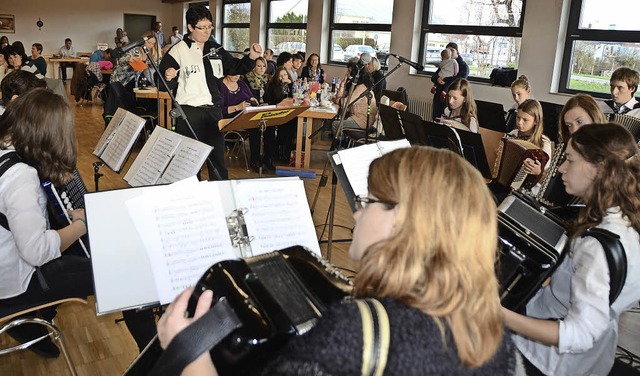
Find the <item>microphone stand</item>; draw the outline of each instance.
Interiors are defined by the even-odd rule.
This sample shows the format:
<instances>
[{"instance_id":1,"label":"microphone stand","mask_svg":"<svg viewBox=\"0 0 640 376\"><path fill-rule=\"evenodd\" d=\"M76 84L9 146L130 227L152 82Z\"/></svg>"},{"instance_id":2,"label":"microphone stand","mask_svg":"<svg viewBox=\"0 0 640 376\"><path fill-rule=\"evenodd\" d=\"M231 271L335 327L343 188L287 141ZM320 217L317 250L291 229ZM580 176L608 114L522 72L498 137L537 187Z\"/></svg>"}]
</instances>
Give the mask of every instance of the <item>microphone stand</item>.
<instances>
[{"instance_id":1,"label":"microphone stand","mask_svg":"<svg viewBox=\"0 0 640 376\"><path fill-rule=\"evenodd\" d=\"M169 87L164 77L160 72L157 65L154 60L150 55L148 48L144 45L141 47L146 54L151 65L157 73L160 80L166 89L168 94L170 97L177 113L176 119L181 117L185 122L191 134L195 140L200 141L197 136L185 114L181 105L177 101L172 91ZM206 159L208 166L214 174L214 180L222 180L220 173L212 162L209 154ZM174 113L172 109L172 118ZM217 124L213 125L217 127Z\"/></svg>"}]
</instances>

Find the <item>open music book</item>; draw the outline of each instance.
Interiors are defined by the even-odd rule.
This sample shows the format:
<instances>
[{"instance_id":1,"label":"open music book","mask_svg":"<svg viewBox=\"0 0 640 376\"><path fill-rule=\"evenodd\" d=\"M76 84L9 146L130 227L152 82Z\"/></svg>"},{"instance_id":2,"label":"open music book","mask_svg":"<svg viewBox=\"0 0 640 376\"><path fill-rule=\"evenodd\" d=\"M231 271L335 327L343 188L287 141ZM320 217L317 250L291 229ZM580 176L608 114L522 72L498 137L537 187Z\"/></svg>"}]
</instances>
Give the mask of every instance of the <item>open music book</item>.
<instances>
[{"instance_id":1,"label":"open music book","mask_svg":"<svg viewBox=\"0 0 640 376\"><path fill-rule=\"evenodd\" d=\"M115 172L119 172L127 156L145 124L145 119L138 116L119 107L101 137L92 154L97 156Z\"/></svg>"},{"instance_id":2,"label":"open music book","mask_svg":"<svg viewBox=\"0 0 640 376\"><path fill-rule=\"evenodd\" d=\"M199 171L213 147L204 143L181 135L161 127L156 126L152 134L125 175L124 180L134 187L140 186L173 183L196 175Z\"/></svg>"},{"instance_id":3,"label":"open music book","mask_svg":"<svg viewBox=\"0 0 640 376\"><path fill-rule=\"evenodd\" d=\"M405 139L393 141L380 141L373 143L339 151L333 155L333 163L336 165L342 165L348 181L355 195L368 195L368 190L367 181L368 177L369 167L372 161L391 151L397 149L410 147L409 142Z\"/></svg>"},{"instance_id":4,"label":"open music book","mask_svg":"<svg viewBox=\"0 0 640 376\"><path fill-rule=\"evenodd\" d=\"M212 264L219 261L262 254L294 245L301 245L320 255L320 250L302 181L297 178L254 179L212 182L200 182L193 178L170 185L143 187L92 193L85 196L89 237L92 250L92 259L98 314L157 303L169 303L185 288L193 285Z\"/></svg>"}]
</instances>

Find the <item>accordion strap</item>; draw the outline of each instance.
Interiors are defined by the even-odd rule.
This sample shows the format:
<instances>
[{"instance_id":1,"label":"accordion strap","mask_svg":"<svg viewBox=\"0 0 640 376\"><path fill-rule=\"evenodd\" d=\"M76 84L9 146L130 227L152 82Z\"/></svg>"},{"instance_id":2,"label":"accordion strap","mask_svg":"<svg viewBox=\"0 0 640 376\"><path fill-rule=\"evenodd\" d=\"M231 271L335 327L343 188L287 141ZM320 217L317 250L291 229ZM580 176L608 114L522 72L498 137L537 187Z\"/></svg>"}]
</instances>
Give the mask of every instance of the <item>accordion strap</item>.
<instances>
[{"instance_id":1,"label":"accordion strap","mask_svg":"<svg viewBox=\"0 0 640 376\"><path fill-rule=\"evenodd\" d=\"M389 319L386 311L383 305L377 299L359 299L355 301L359 309L362 318L363 338L362 376L381 376L386 366L390 339L390 332Z\"/></svg>"},{"instance_id":2,"label":"accordion strap","mask_svg":"<svg viewBox=\"0 0 640 376\"><path fill-rule=\"evenodd\" d=\"M625 284L627 273L627 260L624 248L620 241L620 237L616 234L607 230L600 228L591 228L582 236L590 236L598 240L603 248L609 269L610 281L609 305L616 300Z\"/></svg>"},{"instance_id":3,"label":"accordion strap","mask_svg":"<svg viewBox=\"0 0 640 376\"><path fill-rule=\"evenodd\" d=\"M183 330L173 338L169 345L155 365L150 375L180 375L185 367L204 353L208 351L220 342L236 329L241 326L241 322L226 299L222 299L215 304L208 312Z\"/></svg>"}]
</instances>

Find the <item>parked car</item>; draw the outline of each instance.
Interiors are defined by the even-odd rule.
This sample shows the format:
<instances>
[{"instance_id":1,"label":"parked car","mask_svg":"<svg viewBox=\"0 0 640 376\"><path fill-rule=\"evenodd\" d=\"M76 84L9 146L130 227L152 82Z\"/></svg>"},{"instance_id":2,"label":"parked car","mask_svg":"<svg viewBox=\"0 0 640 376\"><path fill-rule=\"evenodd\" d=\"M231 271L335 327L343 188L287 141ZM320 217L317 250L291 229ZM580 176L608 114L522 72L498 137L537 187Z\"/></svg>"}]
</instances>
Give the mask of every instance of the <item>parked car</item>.
<instances>
[{"instance_id":1,"label":"parked car","mask_svg":"<svg viewBox=\"0 0 640 376\"><path fill-rule=\"evenodd\" d=\"M344 61L347 61L353 57L360 57L362 53L366 52L373 56L377 56L376 52L374 48L368 45L349 45L344 52Z\"/></svg>"},{"instance_id":2,"label":"parked car","mask_svg":"<svg viewBox=\"0 0 640 376\"><path fill-rule=\"evenodd\" d=\"M383 68L388 66L389 60L389 53L390 47L389 43L384 43L379 46L378 45L378 50L376 51L378 60L379 60L381 65Z\"/></svg>"},{"instance_id":3,"label":"parked car","mask_svg":"<svg viewBox=\"0 0 640 376\"><path fill-rule=\"evenodd\" d=\"M344 61L344 51L341 46L337 44L333 44L333 49L332 53L331 58L330 60L335 61Z\"/></svg>"}]
</instances>

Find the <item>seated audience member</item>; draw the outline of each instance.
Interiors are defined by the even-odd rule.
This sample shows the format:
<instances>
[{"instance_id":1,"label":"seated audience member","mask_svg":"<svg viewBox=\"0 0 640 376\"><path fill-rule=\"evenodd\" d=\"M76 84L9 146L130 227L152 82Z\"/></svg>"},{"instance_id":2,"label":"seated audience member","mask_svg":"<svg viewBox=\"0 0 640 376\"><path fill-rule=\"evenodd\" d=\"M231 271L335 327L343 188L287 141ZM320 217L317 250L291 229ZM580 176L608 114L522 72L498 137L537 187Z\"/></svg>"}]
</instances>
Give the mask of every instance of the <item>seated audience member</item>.
<instances>
[{"instance_id":1,"label":"seated audience member","mask_svg":"<svg viewBox=\"0 0 640 376\"><path fill-rule=\"evenodd\" d=\"M271 78L266 72L267 63L263 56L256 59L256 64L253 70L245 75L244 80L249 86L253 94L253 97L257 99L260 105L265 103L265 93L266 87ZM257 128L248 129L249 135L251 168L255 170L259 170L260 151L260 130ZM272 165L271 157L275 156L274 150L275 146L275 127L267 127L264 133L264 147L265 159L263 159L263 164L270 165L266 167L271 169Z\"/></svg>"},{"instance_id":2,"label":"seated audience member","mask_svg":"<svg viewBox=\"0 0 640 376\"><path fill-rule=\"evenodd\" d=\"M455 42L450 42L445 47L451 49L451 58L457 62L459 69L458 74L453 77L449 77L445 79L439 76L439 69L435 71L431 78L434 85L439 84L438 88L442 88L442 90L438 89L434 92L433 103L433 119L440 118L444 112L447 106L446 99L440 94L445 87L449 85L455 80L459 78L463 79L467 79L469 72L469 67L468 65L459 54L458 46Z\"/></svg>"},{"instance_id":3,"label":"seated audience member","mask_svg":"<svg viewBox=\"0 0 640 376\"><path fill-rule=\"evenodd\" d=\"M111 51L113 51L109 48L105 49L107 50L101 50L99 49L95 51L94 52L91 56L89 60L90 63L93 62L107 61L111 59Z\"/></svg>"},{"instance_id":4,"label":"seated audience member","mask_svg":"<svg viewBox=\"0 0 640 376\"><path fill-rule=\"evenodd\" d=\"M45 77L38 71L38 68L29 61L24 49L22 42L16 40L13 44L5 49L8 53L8 62L10 70L24 70L32 73L41 79Z\"/></svg>"},{"instance_id":5,"label":"seated audience member","mask_svg":"<svg viewBox=\"0 0 640 376\"><path fill-rule=\"evenodd\" d=\"M42 54L43 48L42 44L38 43L34 43L31 48L31 56L29 60L38 70L38 71L42 76L46 76L47 67L47 63Z\"/></svg>"},{"instance_id":6,"label":"seated audience member","mask_svg":"<svg viewBox=\"0 0 640 376\"><path fill-rule=\"evenodd\" d=\"M304 66L300 75L300 78L307 78L311 81L316 81L321 84L325 82L325 73L321 66L319 59L319 55L313 52L308 58L305 66Z\"/></svg>"},{"instance_id":7,"label":"seated audience member","mask_svg":"<svg viewBox=\"0 0 640 376\"><path fill-rule=\"evenodd\" d=\"M279 54L277 59L276 62L276 68L283 66L285 67L289 76L289 78L292 82L296 82L293 76L293 56L291 53L284 51ZM272 76L275 76L275 72L274 75Z\"/></svg>"},{"instance_id":8,"label":"seated audience member","mask_svg":"<svg viewBox=\"0 0 640 376\"><path fill-rule=\"evenodd\" d=\"M266 73L272 76L275 74L276 64L273 60L273 56L274 54L272 49L267 48L264 52L263 56L267 62L267 69Z\"/></svg>"},{"instance_id":9,"label":"seated audience member","mask_svg":"<svg viewBox=\"0 0 640 376\"><path fill-rule=\"evenodd\" d=\"M350 115L342 121L343 130L354 129L366 129L373 126L378 111L376 99L373 92L373 84L371 76L365 69L361 69L356 85L351 95L349 102L347 103L348 92L342 86L338 91L336 97L341 106L348 105L347 113ZM335 120L332 124L334 135L337 135L340 121ZM369 109L367 95L370 96L370 112ZM361 97L365 93L365 95Z\"/></svg>"},{"instance_id":10,"label":"seated audience member","mask_svg":"<svg viewBox=\"0 0 640 376\"><path fill-rule=\"evenodd\" d=\"M495 205L480 173L459 156L449 151L423 147L415 147L392 151L371 163L368 176L368 196L356 196L355 229L348 255L361 264L354 282L353 297L359 299L377 299L388 314L390 326L390 339L384 373L391 375L511 375L523 372L517 353L504 327L498 296L498 285L494 271L497 224ZM363 334L359 310L352 300L346 299L329 307L328 312L305 334L291 338L284 348L256 373L267 375L277 374L300 375L360 375L363 367ZM191 288L173 301L157 325L161 346L165 349L177 333L207 311L216 292L206 291L199 297L195 318L186 318L185 313ZM209 353L205 352L184 370L183 375L216 375L217 371ZM439 201L458 205L434 205L434 199Z\"/></svg>"},{"instance_id":11,"label":"seated audience member","mask_svg":"<svg viewBox=\"0 0 640 376\"><path fill-rule=\"evenodd\" d=\"M616 114L622 114L635 117L640 118L640 103L635 99L634 95L637 89L640 78L639 73L632 69L625 67L621 67L614 71L610 79L610 83L611 99L600 103L602 112L610 118Z\"/></svg>"},{"instance_id":12,"label":"seated audience member","mask_svg":"<svg viewBox=\"0 0 640 376\"><path fill-rule=\"evenodd\" d=\"M444 112L444 115L440 121L445 124L458 128L476 133L478 133L477 108L472 92L471 87L466 79L457 79L450 84L446 97L448 105Z\"/></svg>"},{"instance_id":13,"label":"seated audience member","mask_svg":"<svg viewBox=\"0 0 640 376\"><path fill-rule=\"evenodd\" d=\"M377 57L371 57L370 62L366 64L366 70L371 74L372 80L373 85L374 83L373 91L377 102L379 102L382 95L382 90L386 90L386 80L384 77L384 73L381 69L380 63Z\"/></svg>"},{"instance_id":14,"label":"seated audience member","mask_svg":"<svg viewBox=\"0 0 640 376\"><path fill-rule=\"evenodd\" d=\"M586 205L570 228L570 250L551 278L551 283L539 291L526 305L526 316L504 309L507 324L515 334L513 339L527 361L528 375L607 375L612 368L618 335L618 319L621 313L637 304L640 297L640 241L638 233L640 229L640 162L634 137L621 126L609 123L585 125L572 134L566 150L566 161L559 167L567 193L581 198ZM585 231L593 227L605 229L619 236L626 255L627 265L626 279L620 295L610 304L610 272L605 254L599 241L586 235Z\"/></svg>"},{"instance_id":15,"label":"seated audience member","mask_svg":"<svg viewBox=\"0 0 640 376\"><path fill-rule=\"evenodd\" d=\"M5 57L4 50L0 51L0 84L7 73L9 69L9 65L7 61L9 57Z\"/></svg>"},{"instance_id":16,"label":"seated audience member","mask_svg":"<svg viewBox=\"0 0 640 376\"><path fill-rule=\"evenodd\" d=\"M6 47L10 45L8 38L6 35L4 35L0 37L0 50L2 50L6 48Z\"/></svg>"},{"instance_id":17,"label":"seated audience member","mask_svg":"<svg viewBox=\"0 0 640 376\"><path fill-rule=\"evenodd\" d=\"M0 212L6 216L8 227L0 230L3 257L0 261L0 306L19 306L32 307L70 297L86 297L94 294L91 261L84 255L75 255L68 247L87 232L84 209L77 209L69 212L71 224L59 230L50 230L47 216L45 192L40 189L40 181L49 180L58 185L67 181L75 169L77 158L77 143L73 125L73 113L65 100L48 89L36 88L22 93L10 103L0 121L0 156L15 152L21 159L0 177ZM149 309L141 312L129 311L122 312L126 323L141 350L155 335L153 315ZM45 327L38 325L23 325L7 331L11 336L23 343L48 333ZM28 348L43 357L57 357L60 350L48 338ZM55 317L57 311L54 307L38 311L43 318L50 320ZM26 73L18 71L15 77L23 77L27 82ZM9 74L6 81L18 82Z\"/></svg>"},{"instance_id":18,"label":"seated audience member","mask_svg":"<svg viewBox=\"0 0 640 376\"><path fill-rule=\"evenodd\" d=\"M531 93L531 86L528 79L525 75L520 75L511 85L511 90L512 96L515 102L512 106L507 112L506 118L505 120L507 132L513 131L516 127L516 120L517 110L518 106L528 99L532 98Z\"/></svg>"},{"instance_id":19,"label":"seated audience member","mask_svg":"<svg viewBox=\"0 0 640 376\"><path fill-rule=\"evenodd\" d=\"M65 39L65 44L59 49L59 53L60 57L65 58L73 58L77 57L76 51L72 45L72 41L69 37ZM61 71L61 77L63 81L67 79L67 74L66 69L68 66L75 67L75 62L61 62L59 63Z\"/></svg>"},{"instance_id":20,"label":"seated audience member","mask_svg":"<svg viewBox=\"0 0 640 376\"><path fill-rule=\"evenodd\" d=\"M293 56L291 72L289 72L293 81L295 82L298 78L299 76L300 70L304 61L304 56L300 53L294 53Z\"/></svg>"},{"instance_id":21,"label":"seated audience member","mask_svg":"<svg viewBox=\"0 0 640 376\"><path fill-rule=\"evenodd\" d=\"M0 116L4 111L9 102L21 95L34 88L46 88L46 83L44 80L37 78L33 73L22 70L14 70L7 74L0 84L2 95L2 102L0 108Z\"/></svg>"},{"instance_id":22,"label":"seated audience member","mask_svg":"<svg viewBox=\"0 0 640 376\"><path fill-rule=\"evenodd\" d=\"M277 105L291 97L293 84L288 72L286 65L292 63L290 59L276 69L276 73L271 79L267 85L264 97L265 103L272 105ZM293 119L288 123L277 126L277 135L276 142L277 146L271 153L271 157L285 163L289 162L291 151L293 148L293 140L297 127L297 120ZM267 141L264 146L267 147L269 143ZM287 53L282 52L280 56Z\"/></svg>"}]
</instances>

